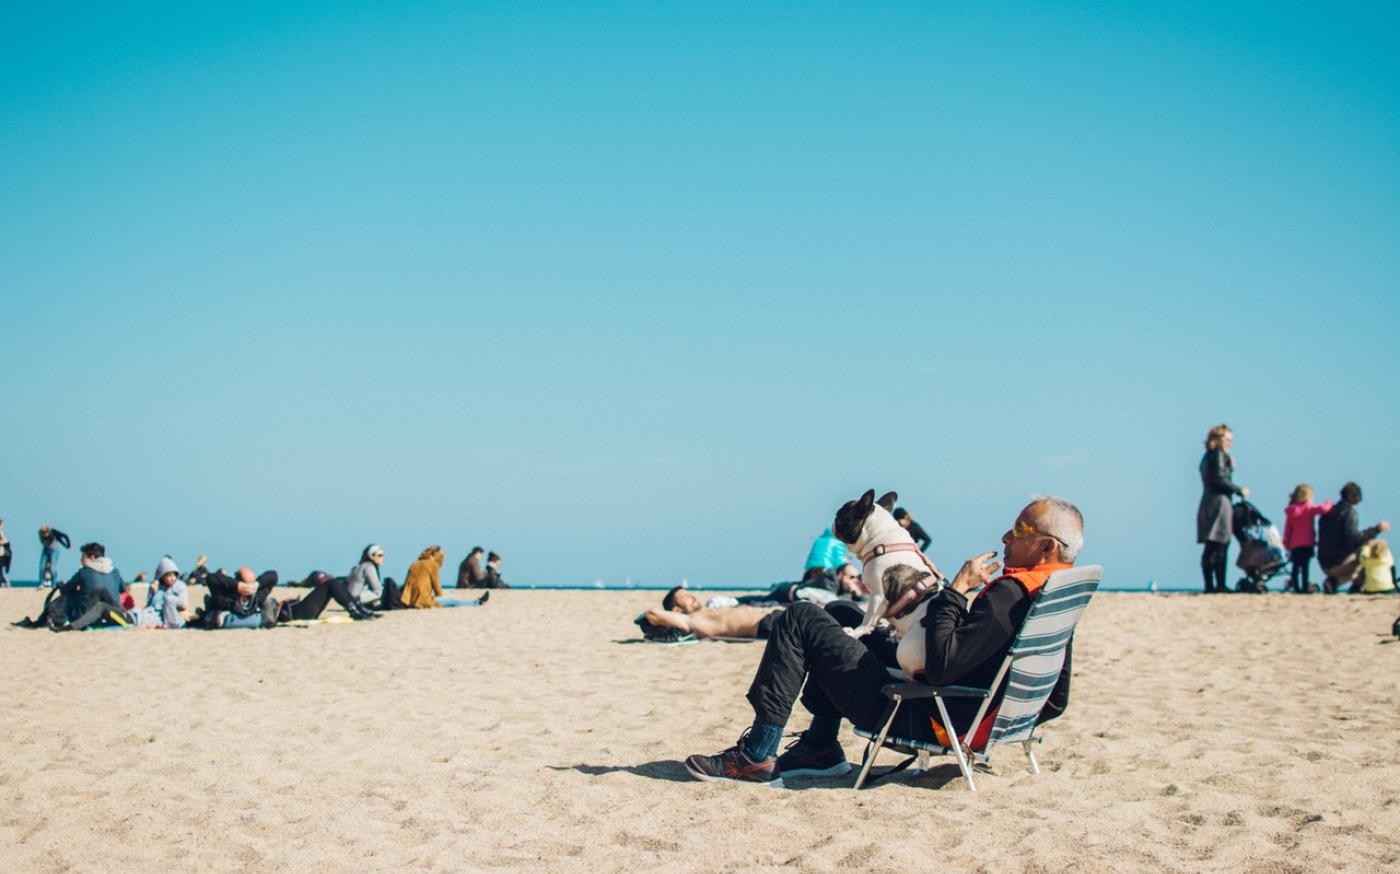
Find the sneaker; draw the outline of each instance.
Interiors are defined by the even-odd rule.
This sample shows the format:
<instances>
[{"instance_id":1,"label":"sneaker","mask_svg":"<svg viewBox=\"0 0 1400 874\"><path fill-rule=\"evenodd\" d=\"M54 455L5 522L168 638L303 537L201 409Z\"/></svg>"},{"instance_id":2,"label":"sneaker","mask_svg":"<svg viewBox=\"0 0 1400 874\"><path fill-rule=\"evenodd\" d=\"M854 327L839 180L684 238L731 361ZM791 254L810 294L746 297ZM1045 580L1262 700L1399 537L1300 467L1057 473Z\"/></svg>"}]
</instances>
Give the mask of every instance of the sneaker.
<instances>
[{"instance_id":1,"label":"sneaker","mask_svg":"<svg viewBox=\"0 0 1400 874\"><path fill-rule=\"evenodd\" d=\"M740 743L716 755L711 756L691 755L685 761L685 769L695 779L707 782L728 781L750 783L781 788L783 783L778 771L777 760L771 757L755 762L742 749L742 737Z\"/></svg>"},{"instance_id":2,"label":"sneaker","mask_svg":"<svg viewBox=\"0 0 1400 874\"><path fill-rule=\"evenodd\" d=\"M828 746L819 748L806 742L805 734L801 734L777 760L778 773L783 777L835 777L850 774L851 767L840 744L834 742Z\"/></svg>"}]
</instances>

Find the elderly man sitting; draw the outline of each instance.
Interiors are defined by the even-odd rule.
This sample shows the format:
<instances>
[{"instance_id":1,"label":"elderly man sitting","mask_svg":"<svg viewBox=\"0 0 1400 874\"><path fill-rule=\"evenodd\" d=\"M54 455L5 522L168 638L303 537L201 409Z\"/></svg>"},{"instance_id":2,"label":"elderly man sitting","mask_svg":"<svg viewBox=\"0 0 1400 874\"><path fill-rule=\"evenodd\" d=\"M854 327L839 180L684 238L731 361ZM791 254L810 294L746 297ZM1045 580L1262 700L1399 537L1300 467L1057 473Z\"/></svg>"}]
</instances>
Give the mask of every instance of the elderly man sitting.
<instances>
[{"instance_id":1,"label":"elderly man sitting","mask_svg":"<svg viewBox=\"0 0 1400 874\"><path fill-rule=\"evenodd\" d=\"M890 681L886 660L859 640L848 636L838 622L815 604L797 603L775 621L747 698L755 711L755 721L734 747L712 756L691 755L684 766L696 780L750 782L781 787L784 777L841 775L851 770L837 737L843 716L862 728L873 728L886 713L887 701L880 688ZM999 577L993 551L966 561L952 582L931 600L924 621L927 651L924 681L937 685L991 685L1034 600L1051 573L1071 566L1083 544L1083 519L1077 507L1061 498L1037 496L1019 515L1003 537L1005 570ZM916 739L941 740L932 701L912 701L902 707L895 734ZM775 755L798 693L813 717L811 726L781 758ZM1068 699L1070 657L1068 649L1061 674L1040 721L1062 714ZM955 698L945 702L960 736L968 730L979 702ZM981 586L982 590L970 600L967 594Z\"/></svg>"}]
</instances>

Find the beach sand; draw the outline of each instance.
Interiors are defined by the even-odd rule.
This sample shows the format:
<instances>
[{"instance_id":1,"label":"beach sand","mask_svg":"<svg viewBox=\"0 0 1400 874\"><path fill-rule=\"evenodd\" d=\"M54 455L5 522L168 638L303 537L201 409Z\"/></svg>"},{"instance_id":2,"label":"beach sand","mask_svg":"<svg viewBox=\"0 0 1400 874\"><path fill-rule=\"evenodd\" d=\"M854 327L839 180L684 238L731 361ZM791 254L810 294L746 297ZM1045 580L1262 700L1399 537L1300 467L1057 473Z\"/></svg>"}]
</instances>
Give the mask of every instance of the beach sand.
<instances>
[{"instance_id":1,"label":"beach sand","mask_svg":"<svg viewBox=\"0 0 1400 874\"><path fill-rule=\"evenodd\" d=\"M847 780L794 781L785 789L693 782L679 764L687 753L714 753L732 744L752 715L743 695L762 651L762 643L665 647L639 643L632 617L661 597L655 592L553 592L497 591L485 608L396 613L375 622L268 631L56 633L3 629L6 668L0 679L0 855L5 871L458 871L538 868L557 871L1102 870L1260 871L1395 870L1400 858L1400 652L1386 635L1400 602L1393 598L1099 594L1079 626L1070 712L1046 729L1041 776L1030 775L1018 746L998 750L976 793L968 793L952 763L855 793ZM6 623L36 609L42 592L0 590L0 614ZM855 761L863 745L846 732L846 752ZM807 725L800 707L789 730Z\"/></svg>"}]
</instances>

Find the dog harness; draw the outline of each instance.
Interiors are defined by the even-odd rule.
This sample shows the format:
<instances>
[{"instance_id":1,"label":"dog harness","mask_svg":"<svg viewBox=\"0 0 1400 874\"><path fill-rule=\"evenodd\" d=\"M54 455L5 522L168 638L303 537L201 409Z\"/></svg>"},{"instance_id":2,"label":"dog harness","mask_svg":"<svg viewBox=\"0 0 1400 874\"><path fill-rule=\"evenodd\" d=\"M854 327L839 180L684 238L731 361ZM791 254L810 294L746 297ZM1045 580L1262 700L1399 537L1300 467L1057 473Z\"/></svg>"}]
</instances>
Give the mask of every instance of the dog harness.
<instances>
[{"instance_id":1,"label":"dog harness","mask_svg":"<svg viewBox=\"0 0 1400 874\"><path fill-rule=\"evenodd\" d=\"M929 570L932 576L916 583L885 611L885 618L899 618L912 609L926 596L947 584L946 578L916 544L911 543L882 544L876 546L861 556L862 567L877 558L891 552L915 552Z\"/></svg>"}]
</instances>

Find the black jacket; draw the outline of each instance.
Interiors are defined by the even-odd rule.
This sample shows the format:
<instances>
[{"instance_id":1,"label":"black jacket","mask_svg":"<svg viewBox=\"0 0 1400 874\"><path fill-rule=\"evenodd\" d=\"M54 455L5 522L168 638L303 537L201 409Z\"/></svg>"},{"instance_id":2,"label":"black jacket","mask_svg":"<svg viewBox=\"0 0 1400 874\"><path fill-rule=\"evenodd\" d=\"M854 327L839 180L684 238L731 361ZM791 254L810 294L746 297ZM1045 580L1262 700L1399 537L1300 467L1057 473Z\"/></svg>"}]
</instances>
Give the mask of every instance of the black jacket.
<instances>
[{"instance_id":1,"label":"black jacket","mask_svg":"<svg viewBox=\"0 0 1400 874\"><path fill-rule=\"evenodd\" d=\"M915 521L911 519L907 531L922 551L927 551L931 542L931 538L923 528Z\"/></svg>"},{"instance_id":2,"label":"black jacket","mask_svg":"<svg viewBox=\"0 0 1400 874\"><path fill-rule=\"evenodd\" d=\"M1224 450L1216 448L1207 450L1200 463L1199 467L1204 493L1208 495L1222 495L1231 496L1242 493L1242 489L1233 483L1232 478L1234 467L1233 460Z\"/></svg>"},{"instance_id":3,"label":"black jacket","mask_svg":"<svg viewBox=\"0 0 1400 874\"><path fill-rule=\"evenodd\" d=\"M1325 569L1336 566L1358 551L1360 547L1380 533L1379 525L1358 531L1358 516L1356 506L1342 499L1318 520L1318 562Z\"/></svg>"},{"instance_id":4,"label":"black jacket","mask_svg":"<svg viewBox=\"0 0 1400 874\"><path fill-rule=\"evenodd\" d=\"M227 612L242 617L261 613L271 591L278 581L278 574L274 571L267 571L257 577L258 588L252 598L245 601L238 596L236 579L220 571L208 575L205 582L209 590L205 600L204 615L212 616L219 612Z\"/></svg>"},{"instance_id":5,"label":"black jacket","mask_svg":"<svg viewBox=\"0 0 1400 874\"><path fill-rule=\"evenodd\" d=\"M964 685L986 688L992 683L1030 609L1033 599L1016 580L1004 577L989 584L987 590L969 604L967 597L946 586L929 604L923 623L926 633L926 654L924 682L934 685ZM1059 678L1041 714L1041 722L1057 717L1066 710L1069 694L1072 647L1072 639L1066 647L1065 659ZM961 733L969 726L981 700L969 698L950 698L946 701L951 718ZM999 702L1007 681L1003 678L1002 686L995 691L994 706Z\"/></svg>"},{"instance_id":6,"label":"black jacket","mask_svg":"<svg viewBox=\"0 0 1400 874\"><path fill-rule=\"evenodd\" d=\"M40 535L41 545L45 548L51 548L56 542L65 549L71 548L71 542L69 536L62 532L51 528L47 537Z\"/></svg>"}]
</instances>

